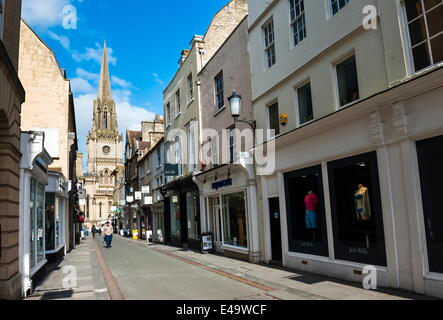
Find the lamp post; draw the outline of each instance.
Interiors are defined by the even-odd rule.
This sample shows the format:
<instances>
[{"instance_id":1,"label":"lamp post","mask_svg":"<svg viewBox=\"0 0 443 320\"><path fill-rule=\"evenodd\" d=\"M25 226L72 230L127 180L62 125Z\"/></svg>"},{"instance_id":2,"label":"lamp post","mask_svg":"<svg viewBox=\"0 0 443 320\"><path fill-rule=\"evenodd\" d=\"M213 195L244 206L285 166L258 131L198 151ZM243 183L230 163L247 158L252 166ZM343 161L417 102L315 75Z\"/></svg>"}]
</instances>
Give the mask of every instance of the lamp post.
<instances>
[{"instance_id":1,"label":"lamp post","mask_svg":"<svg viewBox=\"0 0 443 320\"><path fill-rule=\"evenodd\" d=\"M254 137L255 135L256 125L255 121L248 121L237 119L240 117L242 104L242 96L238 94L234 90L232 94L228 97L229 105L230 103L231 114L234 119L235 123L239 122L248 124L253 130L254 132ZM255 143L254 146L255 148Z\"/></svg>"}]
</instances>

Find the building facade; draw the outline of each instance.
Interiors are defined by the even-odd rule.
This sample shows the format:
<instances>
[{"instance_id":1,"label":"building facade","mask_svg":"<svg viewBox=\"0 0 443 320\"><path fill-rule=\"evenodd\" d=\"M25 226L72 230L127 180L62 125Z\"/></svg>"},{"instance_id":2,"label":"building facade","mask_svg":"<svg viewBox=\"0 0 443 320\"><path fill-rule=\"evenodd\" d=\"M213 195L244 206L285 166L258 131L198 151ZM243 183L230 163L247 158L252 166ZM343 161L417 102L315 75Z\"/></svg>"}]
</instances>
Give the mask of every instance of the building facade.
<instances>
[{"instance_id":1,"label":"building facade","mask_svg":"<svg viewBox=\"0 0 443 320\"><path fill-rule=\"evenodd\" d=\"M75 192L73 187L77 181L75 169L76 161L76 153L78 148L76 134L75 112L70 82L66 77L66 71L61 69L53 52L34 32L23 20L21 24L19 75L27 94L27 98L22 108L22 118L21 129L25 131L40 131L45 133L45 148L53 160L48 169L63 182L65 190L60 198L56 199L54 190L46 190L45 205L45 252L48 259L56 258L69 252L75 245L76 224L73 218L77 213L75 204L70 196Z\"/></svg>"},{"instance_id":2,"label":"building facade","mask_svg":"<svg viewBox=\"0 0 443 320\"><path fill-rule=\"evenodd\" d=\"M249 1L249 45L251 56L252 94L254 117L259 128L275 130L268 138L276 143L275 174L260 177L259 206L263 215L261 227L262 258L266 262L277 260L284 265L298 270L361 282L365 268L374 268L377 272L379 286L405 289L434 296L443 296L442 259L435 252L442 242L439 235L443 227L436 215L437 206L433 186L441 175L434 162L441 158L439 151L443 129L441 119L441 71L443 30L438 23L443 4L438 1L431 4L417 0L395 1L326 1L277 0L267 3L263 1ZM370 22L375 28L367 27L362 9L371 4L377 9L377 17ZM425 19L428 27L419 33L409 32L408 27L415 19Z\"/></svg>"},{"instance_id":3,"label":"building facade","mask_svg":"<svg viewBox=\"0 0 443 320\"><path fill-rule=\"evenodd\" d=\"M0 2L0 186L0 235L1 239L0 252L0 299L16 299L21 297L21 277L19 271L19 165L21 157L20 146L21 105L25 99L25 92L18 76L20 23L21 9L21 1L8 0Z\"/></svg>"},{"instance_id":4,"label":"building facade","mask_svg":"<svg viewBox=\"0 0 443 320\"><path fill-rule=\"evenodd\" d=\"M202 68L212 57L218 49L248 13L247 0L232 0L221 9L213 18L204 36L194 36L190 44L190 49L182 51L179 63L179 69L164 91L165 137L165 146L166 158L165 171L166 183L163 189L165 196L164 206L166 231L165 240L176 245L201 249L201 226L205 217L200 215L200 208L204 204L197 185L194 181L194 177L204 163L200 163L199 154L202 141L200 102L200 82L195 79Z\"/></svg>"},{"instance_id":5,"label":"building facade","mask_svg":"<svg viewBox=\"0 0 443 320\"><path fill-rule=\"evenodd\" d=\"M87 194L87 208L85 224L91 228L93 224L97 226L100 222L108 219L112 215L111 208L113 206L114 188L114 183L112 173L116 167L123 163L122 156L122 149L123 137L118 131L118 123L115 103L112 97L110 76L108 66L108 59L105 42L103 54L97 98L94 102L93 111L93 123L87 139L88 152L86 173L82 177L83 184Z\"/></svg>"},{"instance_id":6,"label":"building facade","mask_svg":"<svg viewBox=\"0 0 443 320\"><path fill-rule=\"evenodd\" d=\"M247 49L248 24L246 16L242 21L198 74L198 79L200 83L200 103L203 138L202 154L207 157L206 165L196 177L201 196L204 202L204 206L200 206L200 214L205 217L202 232L212 232L216 251L232 256L255 262L260 261L256 182L252 155L249 151L253 148L253 137L254 133L250 126L241 122L234 122L229 105L228 98L234 90L242 96L242 108L239 120L252 121L253 117L252 107L249 56Z\"/></svg>"}]
</instances>

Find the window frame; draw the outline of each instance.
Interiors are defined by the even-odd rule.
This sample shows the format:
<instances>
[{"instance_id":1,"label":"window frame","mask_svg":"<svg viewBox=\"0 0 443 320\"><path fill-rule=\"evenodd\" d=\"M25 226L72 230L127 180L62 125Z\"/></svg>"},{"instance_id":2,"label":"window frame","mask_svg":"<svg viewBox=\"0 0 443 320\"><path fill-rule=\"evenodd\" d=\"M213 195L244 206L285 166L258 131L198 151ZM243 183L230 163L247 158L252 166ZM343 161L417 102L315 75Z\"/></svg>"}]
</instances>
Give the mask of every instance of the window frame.
<instances>
[{"instance_id":1,"label":"window frame","mask_svg":"<svg viewBox=\"0 0 443 320\"><path fill-rule=\"evenodd\" d=\"M431 8L427 10L424 4L424 0L417 0L421 2L420 3L422 12L413 19L409 21L407 14L406 1L408 0L400 0L400 4L402 12L401 14L402 30L406 38L407 42L406 50L406 55L408 62L409 75L418 74L424 72L436 66L443 64L443 61L438 62L434 62L434 58L432 53L432 49L431 42L434 39L443 35L443 30L431 36L429 32L429 26L428 22L426 18L426 14L431 11L436 9L438 6L442 6L443 4L438 4ZM413 45L412 42L411 33L409 28L410 24L423 18L425 30L426 39ZM417 70L415 64L413 49L421 46L426 43L427 48L427 52L429 60L429 65L421 69Z\"/></svg>"},{"instance_id":2,"label":"window frame","mask_svg":"<svg viewBox=\"0 0 443 320\"><path fill-rule=\"evenodd\" d=\"M273 18L272 16L262 27L263 40L264 50L264 56L265 70L269 69L276 64L276 59L275 38L275 30ZM273 26L272 27L270 31L272 31L272 42L267 43L269 37L267 35L267 30L269 26ZM270 56L269 52L273 52Z\"/></svg>"},{"instance_id":3,"label":"window frame","mask_svg":"<svg viewBox=\"0 0 443 320\"><path fill-rule=\"evenodd\" d=\"M179 117L181 114L181 91L179 87L175 92L175 103L176 113L175 118Z\"/></svg>"},{"instance_id":4,"label":"window frame","mask_svg":"<svg viewBox=\"0 0 443 320\"><path fill-rule=\"evenodd\" d=\"M224 79L223 70L221 70L214 78L214 88L215 106L215 110L216 112L224 108L225 106L225 96ZM219 84L221 83L221 90L219 90ZM222 103L220 106L220 97L222 99ZM221 82L219 83L218 84L219 79Z\"/></svg>"},{"instance_id":5,"label":"window frame","mask_svg":"<svg viewBox=\"0 0 443 320\"><path fill-rule=\"evenodd\" d=\"M350 53L335 61L332 66L333 68L333 72L334 76L333 77L335 85L335 94L336 106L336 110L339 110L344 108L351 104L355 103L355 102L360 100L361 98L360 82L358 77L359 73L358 72L357 57L355 52L354 51ZM352 101L342 105L340 101L340 91L339 82L338 71L337 67L344 62L353 57L354 57L356 69L357 86L358 92L358 98Z\"/></svg>"},{"instance_id":6,"label":"window frame","mask_svg":"<svg viewBox=\"0 0 443 320\"><path fill-rule=\"evenodd\" d=\"M304 4L304 0L289 0L289 13L290 27L292 35L292 46L295 47L301 43L307 37L306 20L305 8ZM300 31L298 23L301 19L302 21L303 38L296 43L295 38L296 34L298 36ZM300 12L299 15L296 15L296 10L297 6L300 8ZM295 33L295 27L297 27L297 33ZM297 5L294 3L298 1ZM291 17L294 16L294 18Z\"/></svg>"},{"instance_id":7,"label":"window frame","mask_svg":"<svg viewBox=\"0 0 443 320\"><path fill-rule=\"evenodd\" d=\"M194 89L193 76L192 71L188 76L187 78L188 82L188 105L194 101Z\"/></svg>"},{"instance_id":8,"label":"window frame","mask_svg":"<svg viewBox=\"0 0 443 320\"><path fill-rule=\"evenodd\" d=\"M351 0L344 0L345 2L345 3L341 8L340 5L340 0L328 0L328 3L329 13L331 17L337 14L351 2ZM333 3L337 3L338 8L336 12L334 14L333 7Z\"/></svg>"},{"instance_id":9,"label":"window frame","mask_svg":"<svg viewBox=\"0 0 443 320\"><path fill-rule=\"evenodd\" d=\"M300 127L308 124L314 121L315 120L314 113L314 108L312 96L312 87L310 79L307 79L294 88L295 92L295 96L296 114L297 115L296 122L297 127ZM301 122L300 103L299 99L300 95L299 94L299 90L303 88L308 85L310 86L311 103L312 115L312 119L308 120L304 122Z\"/></svg>"},{"instance_id":10,"label":"window frame","mask_svg":"<svg viewBox=\"0 0 443 320\"><path fill-rule=\"evenodd\" d=\"M279 135L280 135L281 131L279 117L279 104L278 100L275 100L266 105L267 111L267 125L268 129L272 130L271 125L270 108L276 105L277 105L277 114L278 130L274 130L276 131L274 135L269 138L271 138L275 137Z\"/></svg>"},{"instance_id":11,"label":"window frame","mask_svg":"<svg viewBox=\"0 0 443 320\"><path fill-rule=\"evenodd\" d=\"M219 166L219 159L218 155L219 143L218 135L214 135L210 140L211 159L211 164L212 168L215 168Z\"/></svg>"}]
</instances>

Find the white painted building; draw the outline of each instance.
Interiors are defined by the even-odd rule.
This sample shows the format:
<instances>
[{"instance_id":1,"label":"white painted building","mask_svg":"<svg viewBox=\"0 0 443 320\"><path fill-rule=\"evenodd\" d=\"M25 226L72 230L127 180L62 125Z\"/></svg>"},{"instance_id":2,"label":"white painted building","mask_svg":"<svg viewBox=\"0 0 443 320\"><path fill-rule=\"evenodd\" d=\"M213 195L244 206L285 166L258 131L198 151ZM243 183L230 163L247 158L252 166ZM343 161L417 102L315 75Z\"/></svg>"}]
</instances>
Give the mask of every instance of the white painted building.
<instances>
[{"instance_id":1,"label":"white painted building","mask_svg":"<svg viewBox=\"0 0 443 320\"><path fill-rule=\"evenodd\" d=\"M249 47L251 58L253 114L259 128L275 129L276 165L275 174L261 177L259 203L263 215L260 220L262 257L265 262L277 261L285 266L304 271L361 282L365 266L376 266L379 287L400 288L443 298L443 224L439 202L441 191L438 181L443 179L442 163L443 109L443 30L440 23L443 1L406 0L384 1L353 0L347 1L255 0L249 2ZM377 29L367 29L363 27L364 10L369 4L377 10ZM423 28L414 28L421 20Z\"/></svg>"}]
</instances>

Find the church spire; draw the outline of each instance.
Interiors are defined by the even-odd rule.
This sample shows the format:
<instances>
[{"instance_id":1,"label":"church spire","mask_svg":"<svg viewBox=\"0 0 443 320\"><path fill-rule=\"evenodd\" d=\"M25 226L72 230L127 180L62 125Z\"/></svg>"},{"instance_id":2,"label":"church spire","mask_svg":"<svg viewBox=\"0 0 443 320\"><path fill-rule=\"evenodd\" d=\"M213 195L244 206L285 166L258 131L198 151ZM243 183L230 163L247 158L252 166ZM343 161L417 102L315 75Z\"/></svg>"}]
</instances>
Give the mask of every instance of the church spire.
<instances>
[{"instance_id":1,"label":"church spire","mask_svg":"<svg viewBox=\"0 0 443 320\"><path fill-rule=\"evenodd\" d=\"M108 61L106 45L106 40L104 43L104 48L103 52L101 68L99 84L98 93L98 99L101 101L105 101L112 100L111 87L110 77L109 74Z\"/></svg>"}]
</instances>

